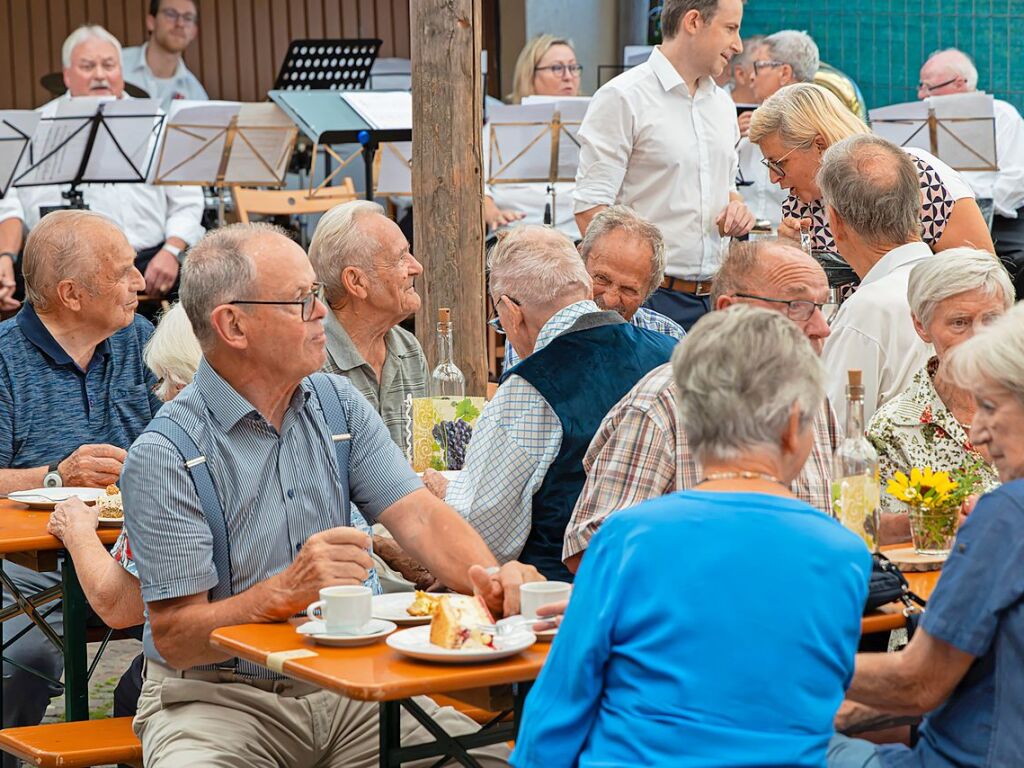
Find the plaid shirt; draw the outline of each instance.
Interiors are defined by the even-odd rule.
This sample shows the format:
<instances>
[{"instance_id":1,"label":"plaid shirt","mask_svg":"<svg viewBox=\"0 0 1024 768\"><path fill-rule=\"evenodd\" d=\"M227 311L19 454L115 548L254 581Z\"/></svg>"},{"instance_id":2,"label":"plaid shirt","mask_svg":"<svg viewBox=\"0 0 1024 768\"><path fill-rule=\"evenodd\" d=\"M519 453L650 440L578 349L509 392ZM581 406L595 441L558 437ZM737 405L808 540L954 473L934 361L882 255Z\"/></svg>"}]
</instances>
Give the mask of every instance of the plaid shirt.
<instances>
[{"instance_id":1,"label":"plaid shirt","mask_svg":"<svg viewBox=\"0 0 1024 768\"><path fill-rule=\"evenodd\" d=\"M686 436L679 423L675 402L675 389L670 363L651 370L605 417L584 458L587 479L566 530L563 560L582 553L604 520L615 511L633 506L645 500L695 486L702 478L702 470L689 448ZM806 464L792 485L792 491L799 499L830 515L831 458L840 438L840 431L827 397L822 407L813 424L814 442Z\"/></svg>"}]
</instances>

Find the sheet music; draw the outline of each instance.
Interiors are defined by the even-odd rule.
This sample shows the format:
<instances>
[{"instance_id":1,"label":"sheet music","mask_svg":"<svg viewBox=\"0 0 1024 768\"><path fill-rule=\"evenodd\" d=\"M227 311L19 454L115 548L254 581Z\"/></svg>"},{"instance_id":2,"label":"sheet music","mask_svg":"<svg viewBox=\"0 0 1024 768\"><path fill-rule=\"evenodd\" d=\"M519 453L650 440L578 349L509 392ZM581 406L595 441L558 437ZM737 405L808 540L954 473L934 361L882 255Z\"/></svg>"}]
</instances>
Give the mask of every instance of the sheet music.
<instances>
[{"instance_id":1,"label":"sheet music","mask_svg":"<svg viewBox=\"0 0 1024 768\"><path fill-rule=\"evenodd\" d=\"M929 108L925 101L913 101L869 110L869 123L874 133L900 146L911 146L931 151L929 135L927 124Z\"/></svg>"},{"instance_id":2,"label":"sheet music","mask_svg":"<svg viewBox=\"0 0 1024 768\"><path fill-rule=\"evenodd\" d=\"M227 138L227 128L233 118L240 112L241 103L220 101L211 102L174 100L171 106L163 133L162 148L152 176L158 183L195 182L212 182L217 179Z\"/></svg>"},{"instance_id":3,"label":"sheet music","mask_svg":"<svg viewBox=\"0 0 1024 768\"><path fill-rule=\"evenodd\" d=\"M550 128L555 112L559 112L561 121L556 180L574 180L579 162L578 130L591 99L583 97L571 98L533 97L531 103L519 105L496 105L490 111L490 120L485 149L489 152L487 176L488 183L513 182L551 182L551 167L552 137Z\"/></svg>"},{"instance_id":4,"label":"sheet music","mask_svg":"<svg viewBox=\"0 0 1024 768\"><path fill-rule=\"evenodd\" d=\"M28 153L27 148L42 116L34 110L1 110L0 115L0 198L4 197L12 182L19 165L24 169Z\"/></svg>"},{"instance_id":5,"label":"sheet music","mask_svg":"<svg viewBox=\"0 0 1024 768\"><path fill-rule=\"evenodd\" d=\"M376 193L380 195L393 195L406 196L412 194L412 142L389 142L380 144L379 150L380 164L377 178Z\"/></svg>"},{"instance_id":6,"label":"sheet music","mask_svg":"<svg viewBox=\"0 0 1024 768\"><path fill-rule=\"evenodd\" d=\"M52 114L41 118L25 161L16 174L14 184L20 186L70 183L77 177L89 139L89 124L101 102L110 101L114 97L83 97L58 101Z\"/></svg>"},{"instance_id":7,"label":"sheet music","mask_svg":"<svg viewBox=\"0 0 1024 768\"><path fill-rule=\"evenodd\" d=\"M234 184L278 184L283 181L290 158L296 132L294 125L281 109L272 103L246 103L241 106L237 122L237 133L231 147L224 182Z\"/></svg>"},{"instance_id":8,"label":"sheet music","mask_svg":"<svg viewBox=\"0 0 1024 768\"><path fill-rule=\"evenodd\" d=\"M162 120L159 102L154 99L121 99L102 103L100 108L105 119L97 132L82 181L144 181L150 158L155 148Z\"/></svg>"},{"instance_id":9,"label":"sheet music","mask_svg":"<svg viewBox=\"0 0 1024 768\"><path fill-rule=\"evenodd\" d=\"M381 130L407 130L412 128L412 96L410 92L402 91L379 92L365 91L355 91L338 94L372 127Z\"/></svg>"}]
</instances>

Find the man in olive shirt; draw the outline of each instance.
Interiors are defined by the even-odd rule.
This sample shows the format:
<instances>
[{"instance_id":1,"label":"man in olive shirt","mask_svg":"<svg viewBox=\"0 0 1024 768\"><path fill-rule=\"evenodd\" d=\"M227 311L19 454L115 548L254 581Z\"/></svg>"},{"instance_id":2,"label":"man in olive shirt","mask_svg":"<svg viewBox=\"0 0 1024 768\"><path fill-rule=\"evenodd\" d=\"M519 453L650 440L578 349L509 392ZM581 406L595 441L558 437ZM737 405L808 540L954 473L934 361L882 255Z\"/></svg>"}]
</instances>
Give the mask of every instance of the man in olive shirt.
<instances>
[{"instance_id":1,"label":"man in olive shirt","mask_svg":"<svg viewBox=\"0 0 1024 768\"><path fill-rule=\"evenodd\" d=\"M419 397L427 395L427 366L421 346L413 335L397 325L419 308L421 300L414 287L415 276L422 274L422 266L411 253L409 243L397 225L385 216L381 206L367 201L354 201L334 207L321 218L309 249L309 257L324 288L330 311L324 321L327 338L326 371L346 376L380 414L394 441L405 449L403 404L407 395Z\"/></svg>"}]
</instances>

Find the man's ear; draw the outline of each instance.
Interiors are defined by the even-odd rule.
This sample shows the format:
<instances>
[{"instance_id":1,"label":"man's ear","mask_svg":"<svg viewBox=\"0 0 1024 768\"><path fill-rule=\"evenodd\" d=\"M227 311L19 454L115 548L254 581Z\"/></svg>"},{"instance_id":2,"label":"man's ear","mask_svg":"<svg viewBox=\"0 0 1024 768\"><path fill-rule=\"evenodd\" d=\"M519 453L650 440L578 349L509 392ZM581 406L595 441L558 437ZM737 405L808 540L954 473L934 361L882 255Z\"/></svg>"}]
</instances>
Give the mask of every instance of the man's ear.
<instances>
[{"instance_id":1,"label":"man's ear","mask_svg":"<svg viewBox=\"0 0 1024 768\"><path fill-rule=\"evenodd\" d=\"M721 295L716 300L714 310L718 311L723 310L737 303L737 299L733 296L729 295Z\"/></svg>"},{"instance_id":2,"label":"man's ear","mask_svg":"<svg viewBox=\"0 0 1024 768\"><path fill-rule=\"evenodd\" d=\"M783 432L781 440L782 449L787 453L794 453L798 450L800 443L800 437L802 432L801 425L801 411L798 403L794 402L791 407L788 420Z\"/></svg>"},{"instance_id":3,"label":"man's ear","mask_svg":"<svg viewBox=\"0 0 1024 768\"><path fill-rule=\"evenodd\" d=\"M835 209L830 205L826 204L825 208L828 224L835 240L846 240L848 234L845 222Z\"/></svg>"},{"instance_id":4,"label":"man's ear","mask_svg":"<svg viewBox=\"0 0 1024 768\"><path fill-rule=\"evenodd\" d=\"M367 273L358 267L348 266L342 270L341 277L341 282L346 295L361 299L365 299L368 295L369 287L369 279Z\"/></svg>"},{"instance_id":5,"label":"man's ear","mask_svg":"<svg viewBox=\"0 0 1024 768\"><path fill-rule=\"evenodd\" d=\"M234 305L225 304L215 307L210 316L210 320L216 334L221 341L228 346L235 349L246 349L248 345L248 339L246 333L247 318L244 311Z\"/></svg>"},{"instance_id":6,"label":"man's ear","mask_svg":"<svg viewBox=\"0 0 1024 768\"><path fill-rule=\"evenodd\" d=\"M61 305L72 311L77 312L81 310L81 302L86 290L84 286L72 279L66 279L59 282L55 291L57 302Z\"/></svg>"}]
</instances>

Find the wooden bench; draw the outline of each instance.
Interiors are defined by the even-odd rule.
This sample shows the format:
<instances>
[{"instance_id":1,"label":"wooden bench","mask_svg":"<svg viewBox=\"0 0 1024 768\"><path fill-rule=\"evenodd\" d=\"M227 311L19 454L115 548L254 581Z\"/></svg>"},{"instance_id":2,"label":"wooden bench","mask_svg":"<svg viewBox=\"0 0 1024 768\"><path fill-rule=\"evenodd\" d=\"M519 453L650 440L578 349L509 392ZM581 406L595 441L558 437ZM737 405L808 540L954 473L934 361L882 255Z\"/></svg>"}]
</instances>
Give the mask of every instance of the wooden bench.
<instances>
[{"instance_id":1,"label":"wooden bench","mask_svg":"<svg viewBox=\"0 0 1024 768\"><path fill-rule=\"evenodd\" d=\"M0 729L0 749L16 756L30 765L45 768L77 768L120 763L142 766L142 745L131 728L132 717L113 718L84 721L55 723L36 726Z\"/></svg>"}]
</instances>

